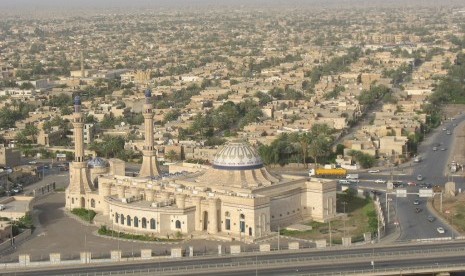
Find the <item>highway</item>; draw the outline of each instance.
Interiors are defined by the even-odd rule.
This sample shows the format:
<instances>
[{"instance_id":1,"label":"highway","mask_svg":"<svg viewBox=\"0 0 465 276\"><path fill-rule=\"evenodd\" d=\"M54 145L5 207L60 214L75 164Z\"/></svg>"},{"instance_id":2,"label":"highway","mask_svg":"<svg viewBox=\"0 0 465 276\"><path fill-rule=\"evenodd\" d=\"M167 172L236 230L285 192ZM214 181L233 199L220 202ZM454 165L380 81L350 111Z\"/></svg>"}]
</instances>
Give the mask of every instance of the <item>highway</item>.
<instances>
[{"instance_id":1,"label":"highway","mask_svg":"<svg viewBox=\"0 0 465 276\"><path fill-rule=\"evenodd\" d=\"M89 275L104 273L108 274L117 272L131 275L131 271L148 271L150 275L218 275L220 270L222 275L249 275L256 272L262 275L283 275L307 273L346 272L357 270L373 270L372 260L374 264L374 269L405 269L417 266L433 266L456 265L462 264L465 257L465 242L452 242L417 244L409 244L389 246L371 245L358 247L331 249L327 248L321 250L313 249L307 250L274 252L265 254L247 253L237 256L183 258L182 260L160 259L142 262L126 263L113 263L105 265L88 264L73 268L56 267L42 271L23 271L19 268L12 272L3 271L2 275L66 275L82 273Z\"/></svg>"}]
</instances>

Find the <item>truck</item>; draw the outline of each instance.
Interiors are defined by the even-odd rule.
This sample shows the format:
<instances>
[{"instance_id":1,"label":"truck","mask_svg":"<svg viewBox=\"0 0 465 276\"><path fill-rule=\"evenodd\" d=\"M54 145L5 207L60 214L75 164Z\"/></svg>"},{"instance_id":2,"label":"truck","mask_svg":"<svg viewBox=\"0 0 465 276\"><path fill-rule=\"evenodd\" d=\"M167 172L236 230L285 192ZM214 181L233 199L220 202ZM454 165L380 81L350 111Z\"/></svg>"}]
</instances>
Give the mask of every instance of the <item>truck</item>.
<instances>
[{"instance_id":1,"label":"truck","mask_svg":"<svg viewBox=\"0 0 465 276\"><path fill-rule=\"evenodd\" d=\"M346 179L359 179L359 174L347 174Z\"/></svg>"},{"instance_id":2,"label":"truck","mask_svg":"<svg viewBox=\"0 0 465 276\"><path fill-rule=\"evenodd\" d=\"M316 170L314 169L310 169L309 172L309 176L320 177L340 178L342 178L346 177L347 173L347 170L342 168L333 168L329 169L323 168L317 168Z\"/></svg>"}]
</instances>

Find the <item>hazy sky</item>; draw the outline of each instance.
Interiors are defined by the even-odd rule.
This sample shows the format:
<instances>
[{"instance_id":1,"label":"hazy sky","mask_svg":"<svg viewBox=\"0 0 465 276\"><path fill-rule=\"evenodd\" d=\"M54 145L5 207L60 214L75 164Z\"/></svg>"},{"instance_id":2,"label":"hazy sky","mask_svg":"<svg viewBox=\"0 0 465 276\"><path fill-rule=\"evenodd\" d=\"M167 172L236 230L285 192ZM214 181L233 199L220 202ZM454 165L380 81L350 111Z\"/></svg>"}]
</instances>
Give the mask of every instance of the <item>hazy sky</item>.
<instances>
[{"instance_id":1,"label":"hazy sky","mask_svg":"<svg viewBox=\"0 0 465 276\"><path fill-rule=\"evenodd\" d=\"M240 5L263 5L267 6L274 5L323 5L327 4L346 5L348 6L356 4L368 5L373 4L382 4L386 5L393 4L404 4L408 5L421 4L435 4L444 5L449 3L462 4L464 7L463 0L376 0L0 0L0 7L6 8L25 7L41 7L45 8L52 7L117 7L170 6L181 6L185 5L190 6L217 5L225 5L229 6Z\"/></svg>"},{"instance_id":2,"label":"hazy sky","mask_svg":"<svg viewBox=\"0 0 465 276\"><path fill-rule=\"evenodd\" d=\"M40 16L57 16L63 12L67 15L79 15L93 13L98 13L108 11L115 12L141 10L164 8L180 10L190 10L201 9L205 7L221 9L222 8L271 8L275 7L284 8L359 8L363 8L379 6L387 8L394 7L430 6L445 6L454 5L465 9L465 0L0 0L0 17L7 18L21 16L33 17Z\"/></svg>"}]
</instances>

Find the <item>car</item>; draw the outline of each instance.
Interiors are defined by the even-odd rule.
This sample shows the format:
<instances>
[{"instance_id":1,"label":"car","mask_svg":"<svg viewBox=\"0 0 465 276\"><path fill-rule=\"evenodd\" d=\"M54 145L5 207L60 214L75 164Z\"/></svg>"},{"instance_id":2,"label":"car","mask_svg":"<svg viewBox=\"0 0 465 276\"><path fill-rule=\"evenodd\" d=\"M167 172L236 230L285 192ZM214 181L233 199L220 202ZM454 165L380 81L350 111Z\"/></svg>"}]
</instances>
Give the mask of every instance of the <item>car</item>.
<instances>
[{"instance_id":1,"label":"car","mask_svg":"<svg viewBox=\"0 0 465 276\"><path fill-rule=\"evenodd\" d=\"M31 164L37 164L37 161L33 160L32 160L27 163Z\"/></svg>"},{"instance_id":2,"label":"car","mask_svg":"<svg viewBox=\"0 0 465 276\"><path fill-rule=\"evenodd\" d=\"M446 133L447 135L451 135L451 131L447 131Z\"/></svg>"},{"instance_id":3,"label":"car","mask_svg":"<svg viewBox=\"0 0 465 276\"><path fill-rule=\"evenodd\" d=\"M444 147L440 149L442 151L446 151L448 149Z\"/></svg>"},{"instance_id":4,"label":"car","mask_svg":"<svg viewBox=\"0 0 465 276\"><path fill-rule=\"evenodd\" d=\"M437 151L437 147L436 146L432 148L433 151Z\"/></svg>"},{"instance_id":5,"label":"car","mask_svg":"<svg viewBox=\"0 0 465 276\"><path fill-rule=\"evenodd\" d=\"M381 171L377 169L375 170L369 170L368 173L378 173Z\"/></svg>"},{"instance_id":6,"label":"car","mask_svg":"<svg viewBox=\"0 0 465 276\"><path fill-rule=\"evenodd\" d=\"M1 204L0 205L0 211L5 210L6 209L5 205Z\"/></svg>"},{"instance_id":7,"label":"car","mask_svg":"<svg viewBox=\"0 0 465 276\"><path fill-rule=\"evenodd\" d=\"M435 219L435 217L430 215L427 217L427 219L429 222L433 222Z\"/></svg>"},{"instance_id":8,"label":"car","mask_svg":"<svg viewBox=\"0 0 465 276\"><path fill-rule=\"evenodd\" d=\"M416 186L416 182L412 181L410 181L406 183L408 184L406 185L411 186Z\"/></svg>"},{"instance_id":9,"label":"car","mask_svg":"<svg viewBox=\"0 0 465 276\"><path fill-rule=\"evenodd\" d=\"M358 183L361 181L357 179L349 179L349 182L352 183Z\"/></svg>"},{"instance_id":10,"label":"car","mask_svg":"<svg viewBox=\"0 0 465 276\"><path fill-rule=\"evenodd\" d=\"M420 174L416 176L418 177L416 179L419 181L421 181L425 178Z\"/></svg>"},{"instance_id":11,"label":"car","mask_svg":"<svg viewBox=\"0 0 465 276\"><path fill-rule=\"evenodd\" d=\"M438 226L437 231L439 234L444 234L445 232L444 228L443 227L439 227Z\"/></svg>"},{"instance_id":12,"label":"car","mask_svg":"<svg viewBox=\"0 0 465 276\"><path fill-rule=\"evenodd\" d=\"M339 180L338 183L341 184L348 184L352 183L348 180L342 179L343 180Z\"/></svg>"},{"instance_id":13,"label":"car","mask_svg":"<svg viewBox=\"0 0 465 276\"><path fill-rule=\"evenodd\" d=\"M419 213L423 210L422 209L417 207L416 209L415 207L415 213Z\"/></svg>"},{"instance_id":14,"label":"car","mask_svg":"<svg viewBox=\"0 0 465 276\"><path fill-rule=\"evenodd\" d=\"M386 182L386 181L381 179L377 179L373 182L378 183L385 184Z\"/></svg>"},{"instance_id":15,"label":"car","mask_svg":"<svg viewBox=\"0 0 465 276\"><path fill-rule=\"evenodd\" d=\"M413 204L415 205L419 205L420 203L421 202L417 199L418 200L414 200Z\"/></svg>"},{"instance_id":16,"label":"car","mask_svg":"<svg viewBox=\"0 0 465 276\"><path fill-rule=\"evenodd\" d=\"M442 128L443 131L446 131L448 129L446 128Z\"/></svg>"}]
</instances>

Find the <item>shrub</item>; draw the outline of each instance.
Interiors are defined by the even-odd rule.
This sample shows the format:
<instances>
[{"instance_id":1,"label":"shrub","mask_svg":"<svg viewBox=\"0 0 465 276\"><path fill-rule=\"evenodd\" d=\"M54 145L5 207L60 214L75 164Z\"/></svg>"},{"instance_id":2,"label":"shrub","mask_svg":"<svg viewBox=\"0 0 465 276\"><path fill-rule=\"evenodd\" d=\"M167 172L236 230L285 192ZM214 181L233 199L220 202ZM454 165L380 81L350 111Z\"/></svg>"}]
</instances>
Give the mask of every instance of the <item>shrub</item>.
<instances>
[{"instance_id":1,"label":"shrub","mask_svg":"<svg viewBox=\"0 0 465 276\"><path fill-rule=\"evenodd\" d=\"M95 211L82 208L76 208L72 209L71 213L79 217L83 220L87 222L92 222L94 217L95 217L96 213Z\"/></svg>"}]
</instances>

